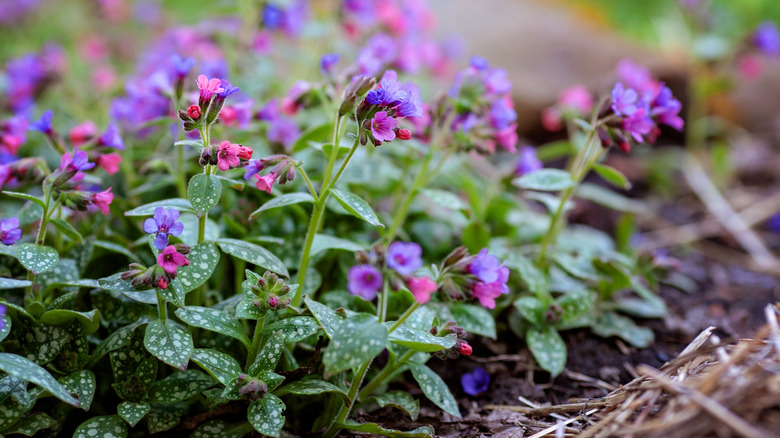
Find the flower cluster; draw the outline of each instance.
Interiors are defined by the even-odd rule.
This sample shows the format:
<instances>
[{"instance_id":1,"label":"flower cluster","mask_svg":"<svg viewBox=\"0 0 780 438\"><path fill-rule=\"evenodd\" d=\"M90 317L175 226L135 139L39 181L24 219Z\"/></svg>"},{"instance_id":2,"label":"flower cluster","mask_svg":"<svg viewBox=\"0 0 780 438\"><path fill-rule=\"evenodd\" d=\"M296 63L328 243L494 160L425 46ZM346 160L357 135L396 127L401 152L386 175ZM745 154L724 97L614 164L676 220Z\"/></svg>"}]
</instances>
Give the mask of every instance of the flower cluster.
<instances>
[{"instance_id":1,"label":"flower cluster","mask_svg":"<svg viewBox=\"0 0 780 438\"><path fill-rule=\"evenodd\" d=\"M225 103L227 97L239 91L239 88L231 85L230 82L224 79L214 78L209 79L206 75L202 74L197 77L197 85L199 92L198 104L190 105L187 110L178 110L178 116L183 122L183 129L186 131L191 131L214 123L221 111Z\"/></svg>"},{"instance_id":2,"label":"flower cluster","mask_svg":"<svg viewBox=\"0 0 780 438\"><path fill-rule=\"evenodd\" d=\"M2 80L2 82L13 85L5 88L6 92L3 101L14 114L21 114L32 108L37 98L59 77L62 71L66 68L64 52L59 46L48 45L39 53L29 53L19 58L11 59L6 65Z\"/></svg>"},{"instance_id":3,"label":"flower cluster","mask_svg":"<svg viewBox=\"0 0 780 438\"><path fill-rule=\"evenodd\" d=\"M81 189L82 182L86 176L84 172L95 168L96 163L91 162L88 154L82 150L75 150L62 154L59 167L52 172L43 183L50 186L55 199L63 205L73 210L86 211L92 206L100 210L102 214L107 215L114 196L111 192L111 187L103 191L97 192L85 191Z\"/></svg>"},{"instance_id":4,"label":"flower cluster","mask_svg":"<svg viewBox=\"0 0 780 438\"><path fill-rule=\"evenodd\" d=\"M398 118L416 118L422 116L422 103L419 97L419 91L416 86L408 83L402 86L397 79L397 72L388 69L384 74L377 87L369 92L357 110L357 117L362 127L360 141L364 146L370 140L375 147L386 141L391 141L397 138L404 140L410 140L412 135L411 130L398 128Z\"/></svg>"},{"instance_id":5,"label":"flower cluster","mask_svg":"<svg viewBox=\"0 0 780 438\"><path fill-rule=\"evenodd\" d=\"M476 255L470 255L466 247L459 247L449 254L442 263L440 270L441 274L444 278L442 285L443 289L450 298L456 299L464 297L476 298L482 306L489 309L493 309L497 306L495 300L502 295L509 294L508 282L510 271L496 256L489 254L487 248L483 249Z\"/></svg>"},{"instance_id":6,"label":"flower cluster","mask_svg":"<svg viewBox=\"0 0 780 438\"><path fill-rule=\"evenodd\" d=\"M449 321L439 328L435 326L431 328L430 333L435 336L444 337L450 335L454 335L455 339L454 345L451 348L431 353L436 357L442 360L449 359L456 359L460 356L470 356L473 351L472 347L464 340L468 333L454 321Z\"/></svg>"},{"instance_id":7,"label":"flower cluster","mask_svg":"<svg viewBox=\"0 0 780 438\"><path fill-rule=\"evenodd\" d=\"M611 99L609 108L602 111L613 118L603 126L599 127L598 134L603 146L608 147L615 143L624 151L630 151L630 138L639 143L645 142L654 143L660 132L659 124L664 124L680 131L685 123L679 115L682 105L672 94L671 90L661 82L657 81L646 68L638 65L628 60L623 60L618 64L617 73L619 81L615 85L611 92Z\"/></svg>"},{"instance_id":8,"label":"flower cluster","mask_svg":"<svg viewBox=\"0 0 780 438\"><path fill-rule=\"evenodd\" d=\"M173 279L177 278L178 268L187 266L191 263L186 256L190 253L191 248L187 245L183 244L166 245L160 252L157 257L157 264L147 269L143 266L137 263L130 264L129 269L121 274L121 279L125 281L130 281L134 287L152 287L165 290Z\"/></svg>"},{"instance_id":9,"label":"flower cluster","mask_svg":"<svg viewBox=\"0 0 780 438\"><path fill-rule=\"evenodd\" d=\"M216 165L219 170L226 171L231 168L242 167L246 165L248 161L252 156L254 150L250 147L244 146L240 144L233 144L226 140L217 145L210 145L202 149L199 160L200 166L212 165Z\"/></svg>"},{"instance_id":10,"label":"flower cluster","mask_svg":"<svg viewBox=\"0 0 780 438\"><path fill-rule=\"evenodd\" d=\"M291 290L289 286L273 272L265 271L262 277L260 277L256 283L250 283L248 279L245 283L251 292L256 298L252 301L252 305L256 308L263 310L273 310L273 311L285 309L291 302L290 292Z\"/></svg>"},{"instance_id":11,"label":"flower cluster","mask_svg":"<svg viewBox=\"0 0 780 438\"><path fill-rule=\"evenodd\" d=\"M422 267L422 249L420 245L414 242L403 242L397 241L385 248L381 245L375 245L370 252L359 252L357 256L359 264L349 269L347 289L350 293L361 297L368 301L372 301L383 286L384 278L383 271L389 276L388 281L393 290L398 290L403 284L407 286L417 302L423 304L429 301L432 295L438 288L437 282L426 276L414 276L413 274Z\"/></svg>"},{"instance_id":12,"label":"flower cluster","mask_svg":"<svg viewBox=\"0 0 780 438\"><path fill-rule=\"evenodd\" d=\"M278 154L259 159L250 161L246 164L245 169L244 179L248 181L255 177L256 181L256 186L259 190L270 193L274 183L277 182L281 185L294 180L296 175L296 162L290 157L286 155ZM262 176L259 173L265 169L270 169L266 175Z\"/></svg>"}]
</instances>

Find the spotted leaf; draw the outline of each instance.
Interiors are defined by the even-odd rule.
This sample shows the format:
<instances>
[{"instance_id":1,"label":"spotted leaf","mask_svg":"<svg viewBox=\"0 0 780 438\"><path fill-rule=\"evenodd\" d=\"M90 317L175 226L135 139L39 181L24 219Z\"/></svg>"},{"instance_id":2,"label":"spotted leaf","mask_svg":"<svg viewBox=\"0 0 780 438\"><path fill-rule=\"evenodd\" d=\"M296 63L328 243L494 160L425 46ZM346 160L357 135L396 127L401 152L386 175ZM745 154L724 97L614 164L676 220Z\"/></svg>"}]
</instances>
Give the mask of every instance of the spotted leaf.
<instances>
[{"instance_id":1,"label":"spotted leaf","mask_svg":"<svg viewBox=\"0 0 780 438\"><path fill-rule=\"evenodd\" d=\"M413 375L426 397L443 410L448 413L459 418L461 417L456 401L445 383L438 374L425 365L409 361L408 365Z\"/></svg>"},{"instance_id":2,"label":"spotted leaf","mask_svg":"<svg viewBox=\"0 0 780 438\"><path fill-rule=\"evenodd\" d=\"M392 406L402 410L409 414L412 420L416 422L419 412L419 401L413 398L409 393L402 391L390 391L380 396L376 396L375 399L376 403L381 407Z\"/></svg>"},{"instance_id":3,"label":"spotted leaf","mask_svg":"<svg viewBox=\"0 0 780 438\"><path fill-rule=\"evenodd\" d=\"M281 396L289 394L304 395L311 395L334 392L341 396L343 399L345 404L349 405L351 402L348 395L344 390L329 382L313 377L309 377L286 385L275 392L276 395Z\"/></svg>"},{"instance_id":4,"label":"spotted leaf","mask_svg":"<svg viewBox=\"0 0 780 438\"><path fill-rule=\"evenodd\" d=\"M144 345L149 352L162 361L172 366L183 370L186 369L193 349L193 340L190 332L186 328L175 322L169 319L164 321L154 321L149 324L146 331L144 339Z\"/></svg>"},{"instance_id":5,"label":"spotted leaf","mask_svg":"<svg viewBox=\"0 0 780 438\"><path fill-rule=\"evenodd\" d=\"M181 198L172 198L174 199L169 199L158 201L143 205L129 211L125 212L125 216L149 216L153 214L157 207L162 207L168 209L174 209L182 212L188 212L193 213L194 211L193 207L189 200Z\"/></svg>"},{"instance_id":6,"label":"spotted leaf","mask_svg":"<svg viewBox=\"0 0 780 438\"><path fill-rule=\"evenodd\" d=\"M151 406L147 403L136 403L124 401L117 406L117 413L122 418L132 427L133 427L150 412Z\"/></svg>"},{"instance_id":7,"label":"spotted leaf","mask_svg":"<svg viewBox=\"0 0 780 438\"><path fill-rule=\"evenodd\" d=\"M241 368L238 362L232 356L214 349L194 349L191 360L202 368L224 385L226 385L232 380L238 377L241 373Z\"/></svg>"},{"instance_id":8,"label":"spotted leaf","mask_svg":"<svg viewBox=\"0 0 780 438\"><path fill-rule=\"evenodd\" d=\"M457 340L456 335L451 333L443 337L436 336L425 330L415 329L401 325L389 335L389 340L394 343L417 351L428 352L433 352L448 349L453 347Z\"/></svg>"},{"instance_id":9,"label":"spotted leaf","mask_svg":"<svg viewBox=\"0 0 780 438\"><path fill-rule=\"evenodd\" d=\"M55 249L47 246L26 243L18 246L17 251L17 258L24 267L35 274L39 274L47 271L53 268L59 260L59 255Z\"/></svg>"},{"instance_id":10,"label":"spotted leaf","mask_svg":"<svg viewBox=\"0 0 780 438\"><path fill-rule=\"evenodd\" d=\"M274 334L270 334L268 341L267 341L260 351L254 363L248 368L248 374L256 375L262 372L266 372L274 370L279 359L284 351L285 345L284 346L285 338L281 331Z\"/></svg>"},{"instance_id":11,"label":"spotted leaf","mask_svg":"<svg viewBox=\"0 0 780 438\"><path fill-rule=\"evenodd\" d=\"M193 246L189 255L187 256L190 262L188 266L179 268L178 271L177 279L182 285L185 293L193 290L205 283L210 278L220 259L220 254L213 242L205 241Z\"/></svg>"},{"instance_id":12,"label":"spotted leaf","mask_svg":"<svg viewBox=\"0 0 780 438\"><path fill-rule=\"evenodd\" d=\"M247 412L247 418L257 431L264 435L275 437L279 437L282 427L284 426L285 420L283 413L285 409L285 404L279 398L274 395L269 393L263 398L261 398L251 403Z\"/></svg>"},{"instance_id":13,"label":"spotted leaf","mask_svg":"<svg viewBox=\"0 0 780 438\"><path fill-rule=\"evenodd\" d=\"M240 259L276 273L289 278L289 273L286 267L282 261L272 253L266 249L258 245L237 239L222 238L217 240L217 243L224 252Z\"/></svg>"},{"instance_id":14,"label":"spotted leaf","mask_svg":"<svg viewBox=\"0 0 780 438\"><path fill-rule=\"evenodd\" d=\"M81 370L60 379L60 383L72 393L77 395L79 400L81 401L82 410L89 411L96 389L96 378L94 373L89 370Z\"/></svg>"},{"instance_id":15,"label":"spotted leaf","mask_svg":"<svg viewBox=\"0 0 780 438\"><path fill-rule=\"evenodd\" d=\"M326 335L332 339L335 334L337 329L343 321L342 317L338 315L335 311L325 305L318 302L308 297L304 297L304 302L315 318L323 328Z\"/></svg>"},{"instance_id":16,"label":"spotted leaf","mask_svg":"<svg viewBox=\"0 0 780 438\"><path fill-rule=\"evenodd\" d=\"M220 199L222 191L222 185L219 179L214 175L209 175L201 173L192 177L189 183L187 192L189 200L198 216L202 216L218 203Z\"/></svg>"},{"instance_id":17,"label":"spotted leaf","mask_svg":"<svg viewBox=\"0 0 780 438\"><path fill-rule=\"evenodd\" d=\"M251 342L243 328L236 318L224 312L210 308L190 306L185 309L181 308L176 310L176 315L183 321L190 325L202 328L232 337L242 342L245 346L250 347Z\"/></svg>"},{"instance_id":18,"label":"spotted leaf","mask_svg":"<svg viewBox=\"0 0 780 438\"><path fill-rule=\"evenodd\" d=\"M554 327L545 327L541 329L533 327L526 332L526 342L529 348L540 367L551 373L553 377L559 375L563 370L565 366L567 358L567 350L564 342Z\"/></svg>"},{"instance_id":19,"label":"spotted leaf","mask_svg":"<svg viewBox=\"0 0 780 438\"><path fill-rule=\"evenodd\" d=\"M384 350L388 337L387 328L377 320L375 316L367 314L358 314L343 321L336 330L322 360L326 366L327 372L334 373L355 368L376 356Z\"/></svg>"},{"instance_id":20,"label":"spotted leaf","mask_svg":"<svg viewBox=\"0 0 780 438\"><path fill-rule=\"evenodd\" d=\"M46 370L35 363L25 358L15 354L0 352L0 369L9 375L35 384L49 391L53 395L64 402L76 407L81 407L80 401L73 397L67 389L53 377Z\"/></svg>"},{"instance_id":21,"label":"spotted leaf","mask_svg":"<svg viewBox=\"0 0 780 438\"><path fill-rule=\"evenodd\" d=\"M211 377L197 370L185 370L176 372L162 380L155 382L148 391L148 401L154 403L172 403L186 400L196 395L206 389L216 384L216 381Z\"/></svg>"},{"instance_id":22,"label":"spotted leaf","mask_svg":"<svg viewBox=\"0 0 780 438\"><path fill-rule=\"evenodd\" d=\"M318 332L320 328L320 325L315 318L306 316L299 316L297 317L292 317L277 321L267 326L263 329L263 333L273 333L280 331L285 335L285 339L287 343L298 342Z\"/></svg>"},{"instance_id":23,"label":"spotted leaf","mask_svg":"<svg viewBox=\"0 0 780 438\"><path fill-rule=\"evenodd\" d=\"M374 226L383 228L384 226L379 220L376 214L368 203L356 194L349 192L335 189L331 189L331 192L345 210L354 216L365 221Z\"/></svg>"}]
</instances>

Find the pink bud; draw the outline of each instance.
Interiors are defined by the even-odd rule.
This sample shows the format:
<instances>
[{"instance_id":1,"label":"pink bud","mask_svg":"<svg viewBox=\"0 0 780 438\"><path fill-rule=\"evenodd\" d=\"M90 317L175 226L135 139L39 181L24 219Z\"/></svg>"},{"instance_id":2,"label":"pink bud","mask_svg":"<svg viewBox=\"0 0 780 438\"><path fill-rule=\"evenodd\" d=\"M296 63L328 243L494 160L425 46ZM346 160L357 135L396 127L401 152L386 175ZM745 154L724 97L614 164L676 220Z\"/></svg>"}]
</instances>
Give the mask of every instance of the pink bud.
<instances>
[{"instance_id":1,"label":"pink bud","mask_svg":"<svg viewBox=\"0 0 780 438\"><path fill-rule=\"evenodd\" d=\"M459 348L459 352L463 355L468 356L472 354L473 350L471 346L465 342L461 342L461 344Z\"/></svg>"},{"instance_id":2,"label":"pink bud","mask_svg":"<svg viewBox=\"0 0 780 438\"><path fill-rule=\"evenodd\" d=\"M267 302L271 308L276 308L279 302L278 297L274 296L270 296L272 297L269 297Z\"/></svg>"},{"instance_id":3,"label":"pink bud","mask_svg":"<svg viewBox=\"0 0 780 438\"><path fill-rule=\"evenodd\" d=\"M557 132L563 128L561 121L559 112L553 107L549 107L542 111L541 119L543 127L547 130L551 132Z\"/></svg>"},{"instance_id":4,"label":"pink bud","mask_svg":"<svg viewBox=\"0 0 780 438\"><path fill-rule=\"evenodd\" d=\"M168 283L166 279L164 278L160 278L157 283L158 288L165 290L168 286Z\"/></svg>"},{"instance_id":5,"label":"pink bud","mask_svg":"<svg viewBox=\"0 0 780 438\"><path fill-rule=\"evenodd\" d=\"M412 134L410 130L408 129L399 129L397 133L397 138L401 140L409 140L412 138Z\"/></svg>"},{"instance_id":6,"label":"pink bud","mask_svg":"<svg viewBox=\"0 0 780 438\"><path fill-rule=\"evenodd\" d=\"M187 115L194 120L198 120L201 116L201 110L199 106L194 104L187 109Z\"/></svg>"},{"instance_id":7,"label":"pink bud","mask_svg":"<svg viewBox=\"0 0 780 438\"><path fill-rule=\"evenodd\" d=\"M239 146L239 153L237 154L238 158L247 160L251 159L253 153L253 149L251 147L247 147L240 145Z\"/></svg>"}]
</instances>

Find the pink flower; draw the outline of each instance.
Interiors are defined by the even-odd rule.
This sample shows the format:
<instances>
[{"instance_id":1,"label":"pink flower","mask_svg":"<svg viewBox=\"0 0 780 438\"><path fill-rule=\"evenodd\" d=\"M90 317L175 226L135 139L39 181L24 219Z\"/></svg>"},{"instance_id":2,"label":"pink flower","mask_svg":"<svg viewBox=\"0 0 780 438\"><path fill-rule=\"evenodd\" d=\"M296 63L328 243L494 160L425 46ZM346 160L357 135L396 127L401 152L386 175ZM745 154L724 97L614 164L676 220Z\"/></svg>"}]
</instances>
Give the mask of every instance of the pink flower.
<instances>
[{"instance_id":1,"label":"pink flower","mask_svg":"<svg viewBox=\"0 0 780 438\"><path fill-rule=\"evenodd\" d=\"M496 133L495 139L498 144L502 146L506 149L511 152L517 152L516 145L518 141L517 124L512 124L507 128Z\"/></svg>"},{"instance_id":2,"label":"pink flower","mask_svg":"<svg viewBox=\"0 0 780 438\"><path fill-rule=\"evenodd\" d=\"M477 298L482 306L488 309L494 309L496 305L495 300L497 298L502 294L502 286L499 282L487 283L483 283L474 283L472 287L472 292L475 298Z\"/></svg>"},{"instance_id":3,"label":"pink flower","mask_svg":"<svg viewBox=\"0 0 780 438\"><path fill-rule=\"evenodd\" d=\"M561 115L555 107L548 107L543 110L541 116L541 121L543 126L547 131L554 132L560 131L563 127L561 120Z\"/></svg>"},{"instance_id":4,"label":"pink flower","mask_svg":"<svg viewBox=\"0 0 780 438\"><path fill-rule=\"evenodd\" d=\"M465 342L461 342L461 344L459 348L459 352L463 355L468 356L472 354L473 350L471 346L467 343Z\"/></svg>"},{"instance_id":5,"label":"pink flower","mask_svg":"<svg viewBox=\"0 0 780 438\"><path fill-rule=\"evenodd\" d=\"M275 173L272 172L264 176L255 175L258 181L257 181L256 185L258 189L265 192L270 193L273 185L277 177Z\"/></svg>"},{"instance_id":6,"label":"pink flower","mask_svg":"<svg viewBox=\"0 0 780 438\"><path fill-rule=\"evenodd\" d=\"M70 131L68 137L71 143L75 146L79 146L97 135L97 128L95 124L91 121L87 121L73 127Z\"/></svg>"},{"instance_id":7,"label":"pink flower","mask_svg":"<svg viewBox=\"0 0 780 438\"><path fill-rule=\"evenodd\" d=\"M121 156L115 153L98 156L97 164L105 170L109 175L113 175L119 171L119 164L122 160Z\"/></svg>"},{"instance_id":8,"label":"pink flower","mask_svg":"<svg viewBox=\"0 0 780 438\"><path fill-rule=\"evenodd\" d=\"M197 84L200 91L200 98L205 101L207 101L211 99L215 93L220 93L225 90L221 87L221 80L217 78L208 78L202 74L197 77Z\"/></svg>"},{"instance_id":9,"label":"pink flower","mask_svg":"<svg viewBox=\"0 0 780 438\"><path fill-rule=\"evenodd\" d=\"M231 167L236 167L240 165L240 161L237 155L241 152L238 144L232 144L228 141L223 141L219 146L219 150L217 155L218 161L218 166L219 170L224 171L228 170Z\"/></svg>"},{"instance_id":10,"label":"pink flower","mask_svg":"<svg viewBox=\"0 0 780 438\"><path fill-rule=\"evenodd\" d=\"M737 67L741 76L749 80L753 80L757 78L761 75L763 69L759 56L748 54L740 57L737 61Z\"/></svg>"},{"instance_id":11,"label":"pink flower","mask_svg":"<svg viewBox=\"0 0 780 438\"><path fill-rule=\"evenodd\" d=\"M189 266L189 260L182 254L178 252L175 246L169 245L163 249L163 251L158 255L157 262L168 274L175 274L179 266Z\"/></svg>"},{"instance_id":12,"label":"pink flower","mask_svg":"<svg viewBox=\"0 0 780 438\"><path fill-rule=\"evenodd\" d=\"M425 304L430 300L431 296L438 288L437 283L428 277L411 277L407 280L407 284L416 301L421 304Z\"/></svg>"},{"instance_id":13,"label":"pink flower","mask_svg":"<svg viewBox=\"0 0 780 438\"><path fill-rule=\"evenodd\" d=\"M558 98L558 102L564 109L572 109L581 114L584 114L590 112L594 104L594 99L587 88L582 85L575 85L561 92Z\"/></svg>"},{"instance_id":14,"label":"pink flower","mask_svg":"<svg viewBox=\"0 0 780 438\"><path fill-rule=\"evenodd\" d=\"M109 212L109 205L113 202L114 195L111 193L112 187L109 187L106 191L100 192L94 194L92 200L92 204L100 210L102 214L107 215Z\"/></svg>"},{"instance_id":15,"label":"pink flower","mask_svg":"<svg viewBox=\"0 0 780 438\"><path fill-rule=\"evenodd\" d=\"M388 117L386 111L378 111L375 115L370 124L372 134L377 141L391 141L397 137L393 129L397 127L397 122L393 117Z\"/></svg>"}]
</instances>

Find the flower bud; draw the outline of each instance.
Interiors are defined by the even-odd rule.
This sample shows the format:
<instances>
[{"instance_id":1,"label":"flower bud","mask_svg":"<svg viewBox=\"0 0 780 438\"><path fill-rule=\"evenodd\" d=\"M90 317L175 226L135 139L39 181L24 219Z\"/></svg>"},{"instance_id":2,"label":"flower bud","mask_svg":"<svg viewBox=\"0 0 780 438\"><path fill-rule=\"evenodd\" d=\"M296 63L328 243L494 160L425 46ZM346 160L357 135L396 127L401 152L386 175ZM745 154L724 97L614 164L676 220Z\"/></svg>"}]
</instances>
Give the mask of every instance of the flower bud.
<instances>
[{"instance_id":1,"label":"flower bud","mask_svg":"<svg viewBox=\"0 0 780 438\"><path fill-rule=\"evenodd\" d=\"M273 295L272 295L268 297L267 300L268 305L272 308L276 308L279 303L279 300L277 296Z\"/></svg>"},{"instance_id":2,"label":"flower bud","mask_svg":"<svg viewBox=\"0 0 780 438\"><path fill-rule=\"evenodd\" d=\"M412 138L412 134L410 130L408 129L397 129L396 131L396 135L399 140L409 140Z\"/></svg>"},{"instance_id":3,"label":"flower bud","mask_svg":"<svg viewBox=\"0 0 780 438\"><path fill-rule=\"evenodd\" d=\"M166 278L162 277L160 277L157 282L157 286L158 288L163 290L167 289L168 285L168 282Z\"/></svg>"},{"instance_id":4,"label":"flower bud","mask_svg":"<svg viewBox=\"0 0 780 438\"><path fill-rule=\"evenodd\" d=\"M471 346L465 342L461 342L460 345L459 350L460 354L467 356L469 356L472 354L473 350Z\"/></svg>"},{"instance_id":5,"label":"flower bud","mask_svg":"<svg viewBox=\"0 0 780 438\"><path fill-rule=\"evenodd\" d=\"M200 119L201 115L201 111L200 106L192 104L194 105L190 105L186 111L186 115L192 120L196 120Z\"/></svg>"}]
</instances>

